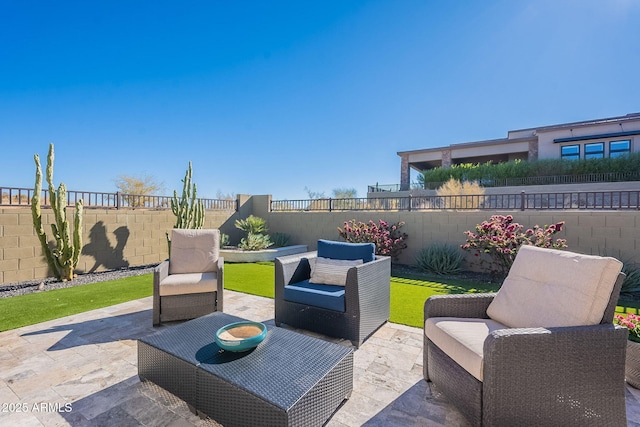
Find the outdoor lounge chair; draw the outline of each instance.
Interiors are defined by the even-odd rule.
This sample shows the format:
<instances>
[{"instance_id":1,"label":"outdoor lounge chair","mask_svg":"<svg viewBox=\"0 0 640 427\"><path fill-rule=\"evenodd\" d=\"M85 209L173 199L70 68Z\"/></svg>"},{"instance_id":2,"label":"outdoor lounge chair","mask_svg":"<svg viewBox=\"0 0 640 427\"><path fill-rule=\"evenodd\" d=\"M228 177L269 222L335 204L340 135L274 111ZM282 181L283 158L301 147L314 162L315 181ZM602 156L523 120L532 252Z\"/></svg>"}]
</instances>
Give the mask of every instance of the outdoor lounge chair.
<instances>
[{"instance_id":1,"label":"outdoor lounge chair","mask_svg":"<svg viewBox=\"0 0 640 427\"><path fill-rule=\"evenodd\" d=\"M507 277L498 293L436 296L429 298L424 305L425 325L424 348L424 378L434 384L474 425L498 426L626 426L625 391L624 373L627 330L611 323L624 276L621 272L622 263L612 258L577 254L572 252L523 246L519 251Z\"/></svg>"},{"instance_id":2,"label":"outdoor lounge chair","mask_svg":"<svg viewBox=\"0 0 640 427\"><path fill-rule=\"evenodd\" d=\"M358 244L318 240L318 251L276 258L275 263L275 322L278 326L282 323L294 327L349 340L354 346L359 347L365 339L389 319L390 303L390 258L385 256L375 256L375 244L369 243Z\"/></svg>"},{"instance_id":3,"label":"outdoor lounge chair","mask_svg":"<svg viewBox=\"0 0 640 427\"><path fill-rule=\"evenodd\" d=\"M223 309L223 286L224 260L219 255L220 232L216 229L172 229L170 258L159 264L154 271L153 310L153 324L157 325L164 321L187 320L202 316Z\"/></svg>"}]
</instances>

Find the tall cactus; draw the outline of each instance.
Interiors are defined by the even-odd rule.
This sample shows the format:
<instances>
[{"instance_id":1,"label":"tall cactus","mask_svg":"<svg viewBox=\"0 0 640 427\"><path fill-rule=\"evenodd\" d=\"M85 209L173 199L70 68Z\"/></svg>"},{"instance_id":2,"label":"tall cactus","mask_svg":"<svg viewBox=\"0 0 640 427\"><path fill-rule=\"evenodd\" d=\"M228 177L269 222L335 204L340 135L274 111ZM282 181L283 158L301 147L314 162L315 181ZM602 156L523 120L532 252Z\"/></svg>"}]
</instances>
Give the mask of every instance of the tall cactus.
<instances>
[{"instance_id":1,"label":"tall cactus","mask_svg":"<svg viewBox=\"0 0 640 427\"><path fill-rule=\"evenodd\" d=\"M176 223L173 228L186 229L201 229L204 225L205 210L203 200L196 200L197 190L196 183L192 183L192 164L190 161L183 182L183 189L181 198L179 200L176 189L171 202L171 208L173 213L176 217ZM166 235L169 253L171 250L171 242L168 231Z\"/></svg>"},{"instance_id":2,"label":"tall cactus","mask_svg":"<svg viewBox=\"0 0 640 427\"><path fill-rule=\"evenodd\" d=\"M39 239L46 259L56 279L66 281L74 278L74 271L78 263L82 245L82 226L83 200L76 201L74 218L73 241L71 241L69 223L66 217L67 196L65 183L61 183L56 191L53 183L54 144L50 144L47 160L46 179L48 184L50 203L56 221L50 225L56 245L53 249L48 245L47 237L42 224L41 208L42 174L39 156L35 153L34 158L36 166L36 176L34 192L31 202L31 206L34 228Z\"/></svg>"},{"instance_id":3,"label":"tall cactus","mask_svg":"<svg viewBox=\"0 0 640 427\"><path fill-rule=\"evenodd\" d=\"M190 161L183 183L183 190L181 200L178 199L177 191L174 190L174 195L171 204L172 211L176 218L176 223L174 228L187 229L201 229L204 224L205 209L203 201L196 199L197 189L196 184L191 182L192 178L192 165Z\"/></svg>"}]
</instances>

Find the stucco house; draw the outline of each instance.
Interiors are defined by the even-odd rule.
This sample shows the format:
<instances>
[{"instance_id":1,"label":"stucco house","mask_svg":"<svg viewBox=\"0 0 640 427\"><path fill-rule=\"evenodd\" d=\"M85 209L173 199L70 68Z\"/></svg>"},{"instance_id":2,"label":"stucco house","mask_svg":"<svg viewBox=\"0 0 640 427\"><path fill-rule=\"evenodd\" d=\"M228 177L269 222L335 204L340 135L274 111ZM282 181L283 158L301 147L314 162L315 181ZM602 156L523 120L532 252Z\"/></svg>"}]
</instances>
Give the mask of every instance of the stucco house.
<instances>
[{"instance_id":1,"label":"stucco house","mask_svg":"<svg viewBox=\"0 0 640 427\"><path fill-rule=\"evenodd\" d=\"M454 144L443 147L397 152L401 159L401 190L408 190L410 186L410 168L420 172L437 167L448 167L452 165L466 163L504 162L518 159L527 160L566 158L573 159L613 157L640 150L640 113L633 113L622 116L508 131L507 138Z\"/></svg>"}]
</instances>

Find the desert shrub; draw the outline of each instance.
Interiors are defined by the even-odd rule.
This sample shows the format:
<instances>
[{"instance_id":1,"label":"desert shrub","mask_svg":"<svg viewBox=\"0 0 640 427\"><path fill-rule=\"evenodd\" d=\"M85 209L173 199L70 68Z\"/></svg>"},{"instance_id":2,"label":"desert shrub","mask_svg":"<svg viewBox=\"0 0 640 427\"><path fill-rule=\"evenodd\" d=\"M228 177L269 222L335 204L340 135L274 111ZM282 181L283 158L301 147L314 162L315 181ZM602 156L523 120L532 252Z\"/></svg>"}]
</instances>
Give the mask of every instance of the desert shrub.
<instances>
[{"instance_id":1,"label":"desert shrub","mask_svg":"<svg viewBox=\"0 0 640 427\"><path fill-rule=\"evenodd\" d=\"M270 235L270 239L273 244L274 247L283 247L288 245L290 238L290 236L285 233L277 232Z\"/></svg>"},{"instance_id":2,"label":"desert shrub","mask_svg":"<svg viewBox=\"0 0 640 427\"><path fill-rule=\"evenodd\" d=\"M268 235L258 234L249 233L246 238L242 238L237 248L247 251L255 251L265 249L273 245Z\"/></svg>"},{"instance_id":3,"label":"desert shrub","mask_svg":"<svg viewBox=\"0 0 640 427\"><path fill-rule=\"evenodd\" d=\"M640 299L640 267L638 264L628 261L624 262L622 272L626 274L626 276L622 284L620 295L623 297L633 299Z\"/></svg>"},{"instance_id":4,"label":"desert shrub","mask_svg":"<svg viewBox=\"0 0 640 427\"><path fill-rule=\"evenodd\" d=\"M245 219L235 221L235 227L250 234L262 234L269 230L266 225L266 220L256 216L251 215Z\"/></svg>"},{"instance_id":5,"label":"desert shrub","mask_svg":"<svg viewBox=\"0 0 640 427\"><path fill-rule=\"evenodd\" d=\"M436 190L437 195L441 197L441 207L447 209L475 209L480 206L482 198L473 196L480 196L484 195L485 189L475 181L466 181L462 182L454 178L451 178Z\"/></svg>"},{"instance_id":6,"label":"desert shrub","mask_svg":"<svg viewBox=\"0 0 640 427\"><path fill-rule=\"evenodd\" d=\"M407 246L405 242L409 235L398 230L406 223L400 222L393 224L380 220L377 225L372 219L368 223L358 222L354 219L349 221L344 221L344 228L338 227L339 234L345 241L353 243L374 243L376 247L376 255L390 256L395 261L400 254Z\"/></svg>"},{"instance_id":7,"label":"desert shrub","mask_svg":"<svg viewBox=\"0 0 640 427\"><path fill-rule=\"evenodd\" d=\"M419 268L425 271L439 275L444 275L456 273L460 271L464 256L459 247L443 243L435 243L420 250L416 257L416 261Z\"/></svg>"},{"instance_id":8,"label":"desert shrub","mask_svg":"<svg viewBox=\"0 0 640 427\"><path fill-rule=\"evenodd\" d=\"M506 276L520 247L524 245L531 245L539 247L560 249L567 247L565 238L553 240L552 236L561 231L565 222L559 222L553 225L541 227L537 225L524 231L521 224L514 222L513 216L493 215L489 220L477 225L476 232L468 231L463 232L467 237L466 243L460 247L465 250L471 252L478 257L480 263L485 264L487 260L481 256L485 254L490 258L488 269L492 274L502 277Z\"/></svg>"},{"instance_id":9,"label":"desert shrub","mask_svg":"<svg viewBox=\"0 0 640 427\"><path fill-rule=\"evenodd\" d=\"M534 161L518 160L494 164L490 162L474 164L469 163L454 165L448 168L438 167L424 171L417 179L421 184L439 182L445 182L452 178L462 181L487 180L496 179L570 175L576 175L596 173L633 173L640 170L640 152L612 158L567 160L563 159L543 159Z\"/></svg>"},{"instance_id":10,"label":"desert shrub","mask_svg":"<svg viewBox=\"0 0 640 427\"><path fill-rule=\"evenodd\" d=\"M222 248L229 245L229 240L230 240L228 235L224 233L221 233L220 236L220 240L219 247Z\"/></svg>"}]
</instances>

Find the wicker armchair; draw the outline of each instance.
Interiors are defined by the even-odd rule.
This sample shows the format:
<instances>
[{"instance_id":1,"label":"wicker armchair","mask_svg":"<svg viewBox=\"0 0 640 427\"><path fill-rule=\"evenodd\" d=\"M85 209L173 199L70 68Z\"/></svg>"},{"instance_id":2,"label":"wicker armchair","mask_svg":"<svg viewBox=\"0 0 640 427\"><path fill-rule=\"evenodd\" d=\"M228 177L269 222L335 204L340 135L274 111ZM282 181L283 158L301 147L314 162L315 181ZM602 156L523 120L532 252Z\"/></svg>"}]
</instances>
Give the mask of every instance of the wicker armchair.
<instances>
[{"instance_id":1,"label":"wicker armchair","mask_svg":"<svg viewBox=\"0 0 640 427\"><path fill-rule=\"evenodd\" d=\"M620 273L621 263L615 259L580 255L562 251L522 247L508 276L498 294L468 294L429 297L424 306L425 325L424 348L424 378L434 384L474 425L495 426L626 426L625 391L624 373L627 330L611 323L624 275ZM603 293L592 301L591 321L562 320L569 326L555 326L557 318L544 310L563 306L568 311L573 310L556 295L553 301L544 301L545 294L549 298L549 289L561 288L573 279L578 291L588 276L594 277L595 287ZM518 301L518 295L508 294L514 281L531 286L534 296L523 297L527 304L513 307L516 317L542 311L536 328L532 323L522 327L509 327L491 304L514 303ZM475 343L459 335L459 341L447 342L451 337L442 338L443 332L455 336L455 328L464 335L480 329L485 338ZM540 270L541 277L527 284L526 277L513 270L523 271ZM587 263L600 262L600 268L588 270ZM576 305L580 296L570 295ZM500 317L503 323L490 317Z\"/></svg>"},{"instance_id":2,"label":"wicker armchair","mask_svg":"<svg viewBox=\"0 0 640 427\"><path fill-rule=\"evenodd\" d=\"M307 290L300 287L308 286L311 275L311 266L320 258L335 256L334 248L344 249L348 252L353 244L319 240L318 251L276 258L275 263L275 322L278 327L282 322L293 327L307 330L333 337L348 339L354 346L359 347L363 341L389 319L390 303L390 258L385 256L375 256L373 252L374 248L371 243L371 260L347 269L345 286L329 285L319 285L319 290L312 285L308 295L303 295ZM321 299L328 296L339 304L319 306ZM297 297L290 298L293 289L299 291ZM354 257L344 256L345 251L339 257L343 259L355 259ZM338 294L334 299L332 294Z\"/></svg>"},{"instance_id":3,"label":"wicker armchair","mask_svg":"<svg viewBox=\"0 0 640 427\"><path fill-rule=\"evenodd\" d=\"M220 231L216 229L173 229L172 233L170 258L159 264L154 271L153 306L153 324L157 325L162 322L193 319L223 309L224 265L224 259L219 256Z\"/></svg>"}]
</instances>

